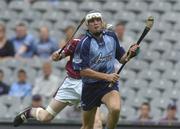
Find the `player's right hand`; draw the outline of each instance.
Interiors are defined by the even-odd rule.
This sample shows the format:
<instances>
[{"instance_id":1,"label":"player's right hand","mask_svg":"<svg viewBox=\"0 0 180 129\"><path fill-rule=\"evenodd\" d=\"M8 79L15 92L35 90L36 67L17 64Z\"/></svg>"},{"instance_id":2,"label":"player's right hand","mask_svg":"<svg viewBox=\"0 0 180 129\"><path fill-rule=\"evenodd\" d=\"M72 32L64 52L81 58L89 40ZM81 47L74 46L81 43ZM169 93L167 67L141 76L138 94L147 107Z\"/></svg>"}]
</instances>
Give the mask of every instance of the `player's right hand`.
<instances>
[{"instance_id":1,"label":"player's right hand","mask_svg":"<svg viewBox=\"0 0 180 129\"><path fill-rule=\"evenodd\" d=\"M59 61L61 57L59 53L59 51L55 51L51 56L52 60L55 61Z\"/></svg>"},{"instance_id":2,"label":"player's right hand","mask_svg":"<svg viewBox=\"0 0 180 129\"><path fill-rule=\"evenodd\" d=\"M108 81L112 83L114 83L119 79L119 75L116 73L110 73L112 74L108 74L107 78L107 82Z\"/></svg>"},{"instance_id":3,"label":"player's right hand","mask_svg":"<svg viewBox=\"0 0 180 129\"><path fill-rule=\"evenodd\" d=\"M140 46L139 45L135 43L136 44L131 45L128 51L127 56L129 59L128 60L138 55L140 48Z\"/></svg>"}]
</instances>

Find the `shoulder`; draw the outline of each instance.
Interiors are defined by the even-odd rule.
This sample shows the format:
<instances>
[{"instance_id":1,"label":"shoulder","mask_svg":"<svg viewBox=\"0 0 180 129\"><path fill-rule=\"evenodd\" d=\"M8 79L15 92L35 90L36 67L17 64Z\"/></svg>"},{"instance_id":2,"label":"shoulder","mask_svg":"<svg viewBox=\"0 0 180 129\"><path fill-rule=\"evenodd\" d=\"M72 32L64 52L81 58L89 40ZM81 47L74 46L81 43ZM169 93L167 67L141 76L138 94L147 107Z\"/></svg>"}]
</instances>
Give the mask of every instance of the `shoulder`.
<instances>
[{"instance_id":1,"label":"shoulder","mask_svg":"<svg viewBox=\"0 0 180 129\"><path fill-rule=\"evenodd\" d=\"M88 36L84 36L80 41L78 45L82 47L86 47L90 45L91 39L91 37L87 35Z\"/></svg>"},{"instance_id":2,"label":"shoulder","mask_svg":"<svg viewBox=\"0 0 180 129\"><path fill-rule=\"evenodd\" d=\"M90 42L91 38L91 37L87 35L83 37L80 39L80 42L85 43Z\"/></svg>"},{"instance_id":3,"label":"shoulder","mask_svg":"<svg viewBox=\"0 0 180 129\"><path fill-rule=\"evenodd\" d=\"M30 88L33 86L29 83L26 83L26 85L29 89Z\"/></svg>"},{"instance_id":4,"label":"shoulder","mask_svg":"<svg viewBox=\"0 0 180 129\"><path fill-rule=\"evenodd\" d=\"M103 34L110 36L114 38L116 38L116 35L114 31L106 30L105 31L104 29Z\"/></svg>"},{"instance_id":5,"label":"shoulder","mask_svg":"<svg viewBox=\"0 0 180 129\"><path fill-rule=\"evenodd\" d=\"M16 39L15 35L14 37L9 38L8 41L14 42Z\"/></svg>"},{"instance_id":6,"label":"shoulder","mask_svg":"<svg viewBox=\"0 0 180 129\"><path fill-rule=\"evenodd\" d=\"M0 82L0 85L3 87L9 87L9 85L8 85L4 82Z\"/></svg>"},{"instance_id":7,"label":"shoulder","mask_svg":"<svg viewBox=\"0 0 180 129\"><path fill-rule=\"evenodd\" d=\"M30 34L27 34L25 39L28 40L35 40L34 36Z\"/></svg>"},{"instance_id":8,"label":"shoulder","mask_svg":"<svg viewBox=\"0 0 180 129\"><path fill-rule=\"evenodd\" d=\"M115 42L119 44L119 41L115 32L113 31L107 30L106 29L103 33L108 36L113 38L115 41Z\"/></svg>"},{"instance_id":9,"label":"shoulder","mask_svg":"<svg viewBox=\"0 0 180 129\"><path fill-rule=\"evenodd\" d=\"M13 45L12 41L8 39L6 42L6 45L10 46L14 46Z\"/></svg>"},{"instance_id":10,"label":"shoulder","mask_svg":"<svg viewBox=\"0 0 180 129\"><path fill-rule=\"evenodd\" d=\"M6 43L8 44L12 44L12 40L8 39L7 39Z\"/></svg>"},{"instance_id":11,"label":"shoulder","mask_svg":"<svg viewBox=\"0 0 180 129\"><path fill-rule=\"evenodd\" d=\"M19 83L16 82L12 83L11 88L18 88L18 84Z\"/></svg>"},{"instance_id":12,"label":"shoulder","mask_svg":"<svg viewBox=\"0 0 180 129\"><path fill-rule=\"evenodd\" d=\"M49 40L51 43L56 43L57 41L54 37L50 37Z\"/></svg>"}]
</instances>

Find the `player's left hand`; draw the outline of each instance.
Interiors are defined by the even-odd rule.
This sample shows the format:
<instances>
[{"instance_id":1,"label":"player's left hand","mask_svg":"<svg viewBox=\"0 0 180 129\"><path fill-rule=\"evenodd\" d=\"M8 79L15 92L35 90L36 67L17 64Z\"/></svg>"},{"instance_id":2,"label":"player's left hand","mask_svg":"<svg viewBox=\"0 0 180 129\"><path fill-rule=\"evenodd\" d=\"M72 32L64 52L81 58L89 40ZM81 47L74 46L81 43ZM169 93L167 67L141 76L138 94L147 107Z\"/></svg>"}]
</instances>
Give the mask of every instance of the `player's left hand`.
<instances>
[{"instance_id":1,"label":"player's left hand","mask_svg":"<svg viewBox=\"0 0 180 129\"><path fill-rule=\"evenodd\" d=\"M136 44L131 45L128 51L127 56L128 60L129 60L134 57L138 55L140 48L140 46L139 45L135 43Z\"/></svg>"},{"instance_id":2,"label":"player's left hand","mask_svg":"<svg viewBox=\"0 0 180 129\"><path fill-rule=\"evenodd\" d=\"M53 52L53 54L51 56L52 60L55 61L59 61L61 57L59 53L59 51L57 51Z\"/></svg>"}]
</instances>

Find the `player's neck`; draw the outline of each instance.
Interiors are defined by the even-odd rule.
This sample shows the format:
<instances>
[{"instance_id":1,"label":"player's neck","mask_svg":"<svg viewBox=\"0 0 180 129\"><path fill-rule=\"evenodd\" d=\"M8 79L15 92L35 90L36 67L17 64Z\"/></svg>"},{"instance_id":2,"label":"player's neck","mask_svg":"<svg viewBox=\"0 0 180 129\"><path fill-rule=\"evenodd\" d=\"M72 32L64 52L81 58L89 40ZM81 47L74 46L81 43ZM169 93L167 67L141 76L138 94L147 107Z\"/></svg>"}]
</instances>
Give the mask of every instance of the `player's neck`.
<instances>
[{"instance_id":1,"label":"player's neck","mask_svg":"<svg viewBox=\"0 0 180 129\"><path fill-rule=\"evenodd\" d=\"M98 33L100 34L93 34L94 37L99 41L100 41L102 37L102 33Z\"/></svg>"}]
</instances>

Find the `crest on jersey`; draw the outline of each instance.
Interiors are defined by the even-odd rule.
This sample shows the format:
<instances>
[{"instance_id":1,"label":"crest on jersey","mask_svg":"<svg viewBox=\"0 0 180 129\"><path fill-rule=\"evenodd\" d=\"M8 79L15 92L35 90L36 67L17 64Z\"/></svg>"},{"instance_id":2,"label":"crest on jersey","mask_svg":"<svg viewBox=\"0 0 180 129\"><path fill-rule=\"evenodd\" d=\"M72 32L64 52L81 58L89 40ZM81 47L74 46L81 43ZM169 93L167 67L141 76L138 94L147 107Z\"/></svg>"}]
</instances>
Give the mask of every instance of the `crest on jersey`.
<instances>
[{"instance_id":1,"label":"crest on jersey","mask_svg":"<svg viewBox=\"0 0 180 129\"><path fill-rule=\"evenodd\" d=\"M101 52L97 55L99 56L97 56L92 60L93 61L91 62L96 64L108 61L112 59L112 52L109 53L105 56L103 56Z\"/></svg>"},{"instance_id":2,"label":"crest on jersey","mask_svg":"<svg viewBox=\"0 0 180 129\"><path fill-rule=\"evenodd\" d=\"M73 61L73 62L78 64L82 62L82 59L81 59L79 54L78 54L74 56Z\"/></svg>"}]
</instances>

